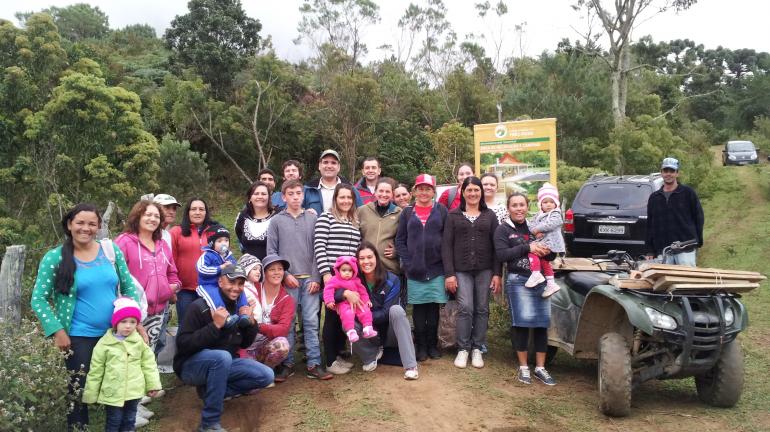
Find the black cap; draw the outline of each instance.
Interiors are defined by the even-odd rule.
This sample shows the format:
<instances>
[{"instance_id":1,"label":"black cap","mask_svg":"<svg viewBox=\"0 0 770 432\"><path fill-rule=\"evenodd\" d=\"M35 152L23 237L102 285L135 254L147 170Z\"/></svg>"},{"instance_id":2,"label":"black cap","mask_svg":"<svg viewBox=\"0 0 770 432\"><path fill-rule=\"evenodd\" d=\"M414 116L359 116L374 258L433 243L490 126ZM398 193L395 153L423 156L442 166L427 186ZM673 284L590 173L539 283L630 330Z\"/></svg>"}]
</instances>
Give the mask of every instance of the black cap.
<instances>
[{"instance_id":1,"label":"black cap","mask_svg":"<svg viewBox=\"0 0 770 432\"><path fill-rule=\"evenodd\" d=\"M241 278L245 280L247 278L246 273L242 267L238 265L231 265L224 268L221 272L221 276L224 276L231 280L235 280L236 279Z\"/></svg>"}]
</instances>

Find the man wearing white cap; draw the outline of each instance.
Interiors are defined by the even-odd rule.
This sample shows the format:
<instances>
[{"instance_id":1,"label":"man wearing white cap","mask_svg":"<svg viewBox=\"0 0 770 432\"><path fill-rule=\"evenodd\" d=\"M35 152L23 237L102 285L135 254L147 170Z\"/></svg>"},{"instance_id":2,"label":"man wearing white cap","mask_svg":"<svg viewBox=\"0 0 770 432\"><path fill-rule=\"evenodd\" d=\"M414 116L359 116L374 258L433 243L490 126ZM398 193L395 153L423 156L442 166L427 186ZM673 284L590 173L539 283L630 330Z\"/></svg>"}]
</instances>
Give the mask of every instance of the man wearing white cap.
<instances>
[{"instance_id":1,"label":"man wearing white cap","mask_svg":"<svg viewBox=\"0 0 770 432\"><path fill-rule=\"evenodd\" d=\"M161 222L162 234L162 239L172 248L171 236L169 230L176 220L176 215L178 208L182 206L174 197L168 194L158 194L151 200L156 204L160 205L163 211L163 218Z\"/></svg>"},{"instance_id":2,"label":"man wearing white cap","mask_svg":"<svg viewBox=\"0 0 770 432\"><path fill-rule=\"evenodd\" d=\"M647 207L647 234L646 245L649 251L648 257L661 256L663 249L676 241L685 241L697 238L698 243L697 247L703 247L703 237L704 213L697 195L693 189L678 182L679 170L679 161L674 158L668 157L662 160L661 173L664 182L662 188L650 194ZM671 257L673 264L696 266L696 249L676 254Z\"/></svg>"}]
</instances>

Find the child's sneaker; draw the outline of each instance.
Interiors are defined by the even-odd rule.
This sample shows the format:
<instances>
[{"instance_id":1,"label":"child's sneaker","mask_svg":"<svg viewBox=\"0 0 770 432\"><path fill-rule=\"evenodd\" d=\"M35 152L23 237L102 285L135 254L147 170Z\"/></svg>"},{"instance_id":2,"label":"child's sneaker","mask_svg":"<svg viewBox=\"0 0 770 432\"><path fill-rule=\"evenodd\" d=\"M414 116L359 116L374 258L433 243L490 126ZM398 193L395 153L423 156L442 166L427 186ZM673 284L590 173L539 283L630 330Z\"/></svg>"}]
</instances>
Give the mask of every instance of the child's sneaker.
<instances>
[{"instance_id":1,"label":"child's sneaker","mask_svg":"<svg viewBox=\"0 0 770 432\"><path fill-rule=\"evenodd\" d=\"M341 367L349 369L353 367L354 365L353 363L346 360L341 356L337 356L335 360Z\"/></svg>"},{"instance_id":2,"label":"child's sneaker","mask_svg":"<svg viewBox=\"0 0 770 432\"><path fill-rule=\"evenodd\" d=\"M244 314L245 315L240 315L238 318L237 324L238 328L243 329L249 328L252 325L249 316Z\"/></svg>"},{"instance_id":3,"label":"child's sneaker","mask_svg":"<svg viewBox=\"0 0 770 432\"><path fill-rule=\"evenodd\" d=\"M517 376L517 380L525 384L530 384L532 383L531 379L530 370L528 367L519 367Z\"/></svg>"},{"instance_id":4,"label":"child's sneaker","mask_svg":"<svg viewBox=\"0 0 770 432\"><path fill-rule=\"evenodd\" d=\"M351 343L354 343L358 341L359 339L359 337L355 329L351 329L347 331L347 335L348 339Z\"/></svg>"},{"instance_id":5,"label":"child's sneaker","mask_svg":"<svg viewBox=\"0 0 770 432\"><path fill-rule=\"evenodd\" d=\"M560 290L560 286L554 281L553 280L549 280L544 291L541 296L543 297L541 298L547 298L549 297Z\"/></svg>"},{"instance_id":6,"label":"child's sneaker","mask_svg":"<svg viewBox=\"0 0 770 432\"><path fill-rule=\"evenodd\" d=\"M533 271L528 279L525 283L525 287L529 288L533 288L545 281L545 278L540 271Z\"/></svg>"},{"instance_id":7,"label":"child's sneaker","mask_svg":"<svg viewBox=\"0 0 770 432\"><path fill-rule=\"evenodd\" d=\"M365 338L372 338L378 336L378 331L374 330L372 326L365 326L362 331L364 339ZM351 342L353 342L352 339Z\"/></svg>"},{"instance_id":8,"label":"child's sneaker","mask_svg":"<svg viewBox=\"0 0 770 432\"><path fill-rule=\"evenodd\" d=\"M223 328L225 329L229 329L237 325L238 322L240 318L238 315L229 315L226 319Z\"/></svg>"}]
</instances>

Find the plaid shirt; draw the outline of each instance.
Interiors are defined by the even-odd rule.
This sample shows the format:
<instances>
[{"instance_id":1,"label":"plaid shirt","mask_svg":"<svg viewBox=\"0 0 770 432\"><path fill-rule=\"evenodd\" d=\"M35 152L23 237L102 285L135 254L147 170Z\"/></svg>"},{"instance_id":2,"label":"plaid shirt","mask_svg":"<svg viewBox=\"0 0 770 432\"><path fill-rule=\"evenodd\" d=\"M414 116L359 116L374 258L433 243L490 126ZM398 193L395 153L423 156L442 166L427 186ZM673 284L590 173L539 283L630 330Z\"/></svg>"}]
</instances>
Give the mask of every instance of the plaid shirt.
<instances>
[{"instance_id":1,"label":"plaid shirt","mask_svg":"<svg viewBox=\"0 0 770 432\"><path fill-rule=\"evenodd\" d=\"M698 247L703 246L703 235L704 213L696 193L692 188L680 184L670 195L667 200L661 188L650 195L647 208L647 234L646 245L649 251L657 255L661 254L663 249L675 241L684 241L694 239L698 239Z\"/></svg>"}]
</instances>

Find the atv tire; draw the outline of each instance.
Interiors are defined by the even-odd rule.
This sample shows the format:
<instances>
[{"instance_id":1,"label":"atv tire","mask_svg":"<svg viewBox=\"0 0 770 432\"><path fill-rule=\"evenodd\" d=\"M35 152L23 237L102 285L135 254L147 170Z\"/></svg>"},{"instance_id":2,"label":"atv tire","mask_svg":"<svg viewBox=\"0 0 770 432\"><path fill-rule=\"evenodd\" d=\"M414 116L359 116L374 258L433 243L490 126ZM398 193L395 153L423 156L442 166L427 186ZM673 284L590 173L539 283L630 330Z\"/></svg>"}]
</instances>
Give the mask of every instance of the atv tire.
<instances>
[{"instance_id":1,"label":"atv tire","mask_svg":"<svg viewBox=\"0 0 770 432\"><path fill-rule=\"evenodd\" d=\"M705 403L717 407L733 407L741 397L744 380L744 367L742 350L736 339L722 347L721 355L712 369L706 373L695 377L696 389L700 400Z\"/></svg>"},{"instance_id":2,"label":"atv tire","mask_svg":"<svg viewBox=\"0 0 770 432\"><path fill-rule=\"evenodd\" d=\"M630 412L632 388L632 379L631 356L630 350L624 337L617 333L606 333L599 339L598 383L599 389L599 407L602 413L608 416L617 417L627 416Z\"/></svg>"}]
</instances>

